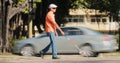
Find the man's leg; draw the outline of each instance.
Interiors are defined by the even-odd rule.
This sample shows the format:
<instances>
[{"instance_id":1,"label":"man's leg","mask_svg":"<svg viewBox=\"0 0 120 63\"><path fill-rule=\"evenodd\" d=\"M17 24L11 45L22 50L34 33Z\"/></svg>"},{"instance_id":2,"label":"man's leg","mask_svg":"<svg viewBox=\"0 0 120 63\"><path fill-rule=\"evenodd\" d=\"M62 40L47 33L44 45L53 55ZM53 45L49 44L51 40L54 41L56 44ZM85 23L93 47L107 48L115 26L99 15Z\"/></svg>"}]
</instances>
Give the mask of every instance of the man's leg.
<instances>
[{"instance_id":1,"label":"man's leg","mask_svg":"<svg viewBox=\"0 0 120 63\"><path fill-rule=\"evenodd\" d=\"M46 53L50 48L52 44L52 42L50 42L41 52L40 50L41 57L44 58L44 54L46 54ZM49 39L51 34L49 33L48 33L47 34L49 37ZM51 41L52 40L50 40L50 41Z\"/></svg>"},{"instance_id":2,"label":"man's leg","mask_svg":"<svg viewBox=\"0 0 120 63\"><path fill-rule=\"evenodd\" d=\"M41 51L39 52L43 54L44 54L49 50L52 43L51 42Z\"/></svg>"},{"instance_id":3,"label":"man's leg","mask_svg":"<svg viewBox=\"0 0 120 63\"><path fill-rule=\"evenodd\" d=\"M50 32L50 38L52 45L51 43L52 49L52 57L57 57L57 49L56 42L55 33L54 32Z\"/></svg>"}]
</instances>

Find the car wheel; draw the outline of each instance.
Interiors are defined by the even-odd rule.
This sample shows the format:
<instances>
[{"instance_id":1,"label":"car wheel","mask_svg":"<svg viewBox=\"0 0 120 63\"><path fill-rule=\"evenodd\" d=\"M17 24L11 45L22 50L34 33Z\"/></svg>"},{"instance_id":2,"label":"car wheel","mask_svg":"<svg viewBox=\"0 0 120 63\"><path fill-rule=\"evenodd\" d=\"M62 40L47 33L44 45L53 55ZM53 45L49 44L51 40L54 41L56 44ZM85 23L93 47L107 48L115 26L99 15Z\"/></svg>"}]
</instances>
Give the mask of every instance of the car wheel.
<instances>
[{"instance_id":1,"label":"car wheel","mask_svg":"<svg viewBox=\"0 0 120 63\"><path fill-rule=\"evenodd\" d=\"M84 57L97 57L98 55L98 53L93 51L92 47L88 45L86 46L82 46L80 49L79 54Z\"/></svg>"},{"instance_id":2,"label":"car wheel","mask_svg":"<svg viewBox=\"0 0 120 63\"><path fill-rule=\"evenodd\" d=\"M31 46L24 46L21 50L20 52L22 56L33 56L34 54L34 48Z\"/></svg>"}]
</instances>

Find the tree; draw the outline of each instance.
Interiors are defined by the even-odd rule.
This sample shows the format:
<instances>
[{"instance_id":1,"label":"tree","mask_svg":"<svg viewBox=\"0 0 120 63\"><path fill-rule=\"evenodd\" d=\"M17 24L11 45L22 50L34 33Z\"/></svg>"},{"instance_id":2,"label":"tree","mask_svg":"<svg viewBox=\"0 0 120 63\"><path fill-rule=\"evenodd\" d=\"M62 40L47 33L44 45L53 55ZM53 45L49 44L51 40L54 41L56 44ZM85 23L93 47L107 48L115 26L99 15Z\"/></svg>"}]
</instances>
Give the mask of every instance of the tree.
<instances>
[{"instance_id":1,"label":"tree","mask_svg":"<svg viewBox=\"0 0 120 63\"><path fill-rule=\"evenodd\" d=\"M35 13L35 18L33 22L33 29L35 25L36 25L39 33L43 32L42 31L40 27L40 26L43 22L42 21L42 5L41 0L35 0L34 3L36 4ZM35 32L34 31L34 33L35 33Z\"/></svg>"},{"instance_id":2,"label":"tree","mask_svg":"<svg viewBox=\"0 0 120 63\"><path fill-rule=\"evenodd\" d=\"M1 0L2 6L2 16L3 14L2 21L2 43L1 41L2 47L1 45L2 52L6 52L4 51L8 50L9 45L8 47L8 41L7 36L8 38L8 32L7 28L9 27L7 27L8 21L7 23L7 18L8 17L4 16L8 14L6 13L8 9L7 10L8 1L4 0ZM4 33L3 34L3 32L4 32Z\"/></svg>"},{"instance_id":3,"label":"tree","mask_svg":"<svg viewBox=\"0 0 120 63\"><path fill-rule=\"evenodd\" d=\"M87 7L89 8L101 10L102 13L102 11L106 11L110 12L109 15L112 16L113 16L115 22L116 21L120 21L118 20L119 18L118 14L119 16L120 7L120 3L119 5L120 1L120 0L87 0L85 1L89 3L87 4L91 4Z\"/></svg>"},{"instance_id":4,"label":"tree","mask_svg":"<svg viewBox=\"0 0 120 63\"><path fill-rule=\"evenodd\" d=\"M119 18L119 16L120 12L119 14L120 10L120 3L119 5L120 1L120 0L70 0L71 4L70 2L71 6L71 8L86 8L100 10L102 13L104 11L105 13L106 11L110 13L108 14L111 16L113 16L115 22L116 21L120 21Z\"/></svg>"},{"instance_id":5,"label":"tree","mask_svg":"<svg viewBox=\"0 0 120 63\"><path fill-rule=\"evenodd\" d=\"M9 22L12 17L17 13L22 11L25 6L27 1L26 0L23 4L16 7L13 7L12 5L13 1L11 0L1 0L2 6L2 16L3 14L2 21L2 52L10 51L9 43L8 39L9 35Z\"/></svg>"}]
</instances>

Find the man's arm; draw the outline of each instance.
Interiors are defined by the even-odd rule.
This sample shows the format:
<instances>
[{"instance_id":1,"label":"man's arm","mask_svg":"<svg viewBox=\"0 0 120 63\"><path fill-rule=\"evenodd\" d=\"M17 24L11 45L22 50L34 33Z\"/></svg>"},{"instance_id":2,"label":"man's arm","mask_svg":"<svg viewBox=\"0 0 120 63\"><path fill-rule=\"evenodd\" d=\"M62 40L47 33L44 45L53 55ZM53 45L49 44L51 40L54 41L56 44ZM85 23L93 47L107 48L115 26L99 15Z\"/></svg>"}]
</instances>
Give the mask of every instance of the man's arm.
<instances>
[{"instance_id":1,"label":"man's arm","mask_svg":"<svg viewBox=\"0 0 120 63\"><path fill-rule=\"evenodd\" d=\"M57 29L62 33L60 34L64 35L64 33L61 28L60 28L56 22L55 22Z\"/></svg>"},{"instance_id":2,"label":"man's arm","mask_svg":"<svg viewBox=\"0 0 120 63\"><path fill-rule=\"evenodd\" d=\"M49 15L49 19L51 19L51 23L55 24L53 25L57 27L56 28L60 31L63 36L64 34L64 33L60 27L58 25L55 20L55 17L51 15L50 17Z\"/></svg>"}]
</instances>

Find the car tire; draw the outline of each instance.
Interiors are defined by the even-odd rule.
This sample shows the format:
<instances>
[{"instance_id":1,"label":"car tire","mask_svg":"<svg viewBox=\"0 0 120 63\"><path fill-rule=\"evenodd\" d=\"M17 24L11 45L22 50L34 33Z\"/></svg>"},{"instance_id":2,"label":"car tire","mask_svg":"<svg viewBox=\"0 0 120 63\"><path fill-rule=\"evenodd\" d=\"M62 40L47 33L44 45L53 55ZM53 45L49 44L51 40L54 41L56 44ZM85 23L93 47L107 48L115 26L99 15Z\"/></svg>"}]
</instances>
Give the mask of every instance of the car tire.
<instances>
[{"instance_id":1,"label":"car tire","mask_svg":"<svg viewBox=\"0 0 120 63\"><path fill-rule=\"evenodd\" d=\"M98 53L93 51L92 47L88 45L84 46L83 45L80 49L79 54L84 57L97 57L98 55Z\"/></svg>"},{"instance_id":2,"label":"car tire","mask_svg":"<svg viewBox=\"0 0 120 63\"><path fill-rule=\"evenodd\" d=\"M34 48L31 46L25 46L21 49L20 54L23 56L34 56L35 55L34 52Z\"/></svg>"}]
</instances>

